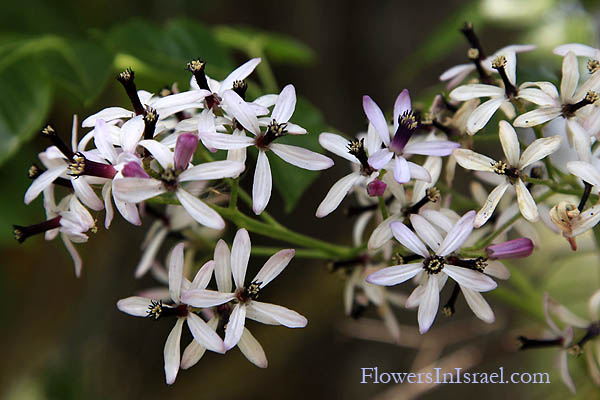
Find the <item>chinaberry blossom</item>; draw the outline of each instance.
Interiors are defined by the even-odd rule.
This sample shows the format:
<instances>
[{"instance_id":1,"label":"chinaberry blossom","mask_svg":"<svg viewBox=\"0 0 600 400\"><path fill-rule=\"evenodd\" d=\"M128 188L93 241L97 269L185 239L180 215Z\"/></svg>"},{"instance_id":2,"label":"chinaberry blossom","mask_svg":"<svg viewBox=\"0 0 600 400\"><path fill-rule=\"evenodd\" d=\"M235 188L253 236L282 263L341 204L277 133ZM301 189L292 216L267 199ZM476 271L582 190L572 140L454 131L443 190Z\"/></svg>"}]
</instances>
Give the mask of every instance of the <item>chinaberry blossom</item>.
<instances>
[{"instance_id":1,"label":"chinaberry blossom","mask_svg":"<svg viewBox=\"0 0 600 400\"><path fill-rule=\"evenodd\" d=\"M394 136L390 140L390 132L383 113L377 104L368 96L363 96L363 108L370 122L374 127L385 147L369 155L368 162L376 170L383 169L392 161L393 176L398 183L405 183L413 179L431 181L431 175L422 167L405 159L404 155L417 154L431 156L446 156L461 145L453 142L437 140L409 141L418 126L418 122L412 111L410 96L408 90L404 89L397 98L394 107Z\"/></svg>"},{"instance_id":2,"label":"chinaberry blossom","mask_svg":"<svg viewBox=\"0 0 600 400\"><path fill-rule=\"evenodd\" d=\"M175 317L176 322L169 335L164 347L164 367L167 384L173 384L175 380L180 367L181 359L180 345L183 323L186 322L196 342L209 350L221 353L226 351L222 340L210 326L197 314L198 310L192 307L181 299L182 290L189 290L199 288L204 289L210 280L214 266L210 261L200 268L192 283L183 276L184 252L184 244L180 243L173 248L169 260L169 268L168 272L169 292L173 304L163 304L162 300L155 300L137 296L122 299L117 302L117 307L121 311L134 316L143 317L156 320L164 318Z\"/></svg>"},{"instance_id":3,"label":"chinaberry blossom","mask_svg":"<svg viewBox=\"0 0 600 400\"><path fill-rule=\"evenodd\" d=\"M401 222L395 222L390 225L395 238L404 246L423 260L419 262L392 266L373 273L367 277L367 282L387 286L397 285L412 278L422 271L426 272L426 282L419 306L418 315L419 329L421 333L427 332L433 323L438 310L440 289L444 286L447 276L451 277L462 286L477 292L489 291L497 286L493 280L479 271L450 264L447 258L467 240L473 229L473 224L475 217L475 211L470 211L463 216L450 230L443 239L440 234L426 219L416 214L411 215L410 219L416 234Z\"/></svg>"},{"instance_id":4,"label":"chinaberry blossom","mask_svg":"<svg viewBox=\"0 0 600 400\"><path fill-rule=\"evenodd\" d=\"M561 138L557 136L537 139L520 154L520 147L517 135L513 127L507 121L499 121L499 134L506 161L496 161L490 158L467 149L458 149L453 152L458 164L464 168L479 171L492 172L505 177L504 182L499 184L489 195L486 203L478 213L475 222L475 227L480 227L490 218L500 200L509 187L515 187L519 208L524 218L530 221L536 221L539 217L536 203L522 180L524 169L535 162L540 160L557 150L561 143Z\"/></svg>"}]
</instances>

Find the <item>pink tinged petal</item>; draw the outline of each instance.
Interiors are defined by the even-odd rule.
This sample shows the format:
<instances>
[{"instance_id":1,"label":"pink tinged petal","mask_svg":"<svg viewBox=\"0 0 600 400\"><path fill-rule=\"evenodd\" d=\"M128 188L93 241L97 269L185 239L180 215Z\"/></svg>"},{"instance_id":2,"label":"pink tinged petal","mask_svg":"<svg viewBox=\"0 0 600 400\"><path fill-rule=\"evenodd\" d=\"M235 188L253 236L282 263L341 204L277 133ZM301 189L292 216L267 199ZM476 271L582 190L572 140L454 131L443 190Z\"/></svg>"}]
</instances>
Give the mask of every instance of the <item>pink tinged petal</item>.
<instances>
[{"instance_id":1,"label":"pink tinged petal","mask_svg":"<svg viewBox=\"0 0 600 400\"><path fill-rule=\"evenodd\" d=\"M553 91L557 91L551 83L550 86L545 87L546 90L536 88L532 88L528 87L519 89L518 98L543 107L544 108L556 108L560 109L560 103L558 100L558 95L556 92L556 96L552 96L547 90Z\"/></svg>"},{"instance_id":2,"label":"pink tinged petal","mask_svg":"<svg viewBox=\"0 0 600 400\"><path fill-rule=\"evenodd\" d=\"M510 278L510 271L502 262L494 260L488 260L487 265L484 269L484 273L498 279L506 280Z\"/></svg>"},{"instance_id":3,"label":"pink tinged petal","mask_svg":"<svg viewBox=\"0 0 600 400\"><path fill-rule=\"evenodd\" d=\"M350 143L347 139L339 135L332 133L328 133L326 132L319 135L319 142L322 147L327 150L356 164L360 164L359 163L358 159L353 155L349 153L348 146Z\"/></svg>"},{"instance_id":4,"label":"pink tinged petal","mask_svg":"<svg viewBox=\"0 0 600 400\"><path fill-rule=\"evenodd\" d=\"M446 256L458 249L468 238L472 232L476 214L475 211L469 211L461 217L447 234L439 248L436 252L438 256Z\"/></svg>"},{"instance_id":5,"label":"pink tinged petal","mask_svg":"<svg viewBox=\"0 0 600 400\"><path fill-rule=\"evenodd\" d=\"M368 159L368 162L371 167L377 170L384 168L392 159L394 157L394 153L390 151L386 148L379 150L371 155Z\"/></svg>"},{"instance_id":6,"label":"pink tinged petal","mask_svg":"<svg viewBox=\"0 0 600 400\"><path fill-rule=\"evenodd\" d=\"M265 368L269 365L264 351L262 347L258 341L254 337L247 328L244 328L243 333L238 343L238 347L244 356L252 363L260 368Z\"/></svg>"},{"instance_id":7,"label":"pink tinged petal","mask_svg":"<svg viewBox=\"0 0 600 400\"><path fill-rule=\"evenodd\" d=\"M493 164L495 164L494 160L486 156L476 153L471 150L467 149L455 149L453 154L458 164L467 169L479 171L493 172Z\"/></svg>"},{"instance_id":8,"label":"pink tinged petal","mask_svg":"<svg viewBox=\"0 0 600 400\"><path fill-rule=\"evenodd\" d=\"M462 65L457 65L450 68L442 73L439 77L440 81L445 81L450 80L458 76L470 73L471 71L475 70L475 66L472 64L460 64Z\"/></svg>"},{"instance_id":9,"label":"pink tinged petal","mask_svg":"<svg viewBox=\"0 0 600 400\"><path fill-rule=\"evenodd\" d=\"M503 151L510 166L517 166L519 161L520 154L520 150L519 141L515 129L506 121L503 120L499 122L499 136Z\"/></svg>"},{"instance_id":10,"label":"pink tinged petal","mask_svg":"<svg viewBox=\"0 0 600 400\"><path fill-rule=\"evenodd\" d=\"M380 149L381 149L382 142L381 139L376 131L375 127L369 123L367 130L366 147L368 155L372 155Z\"/></svg>"},{"instance_id":11,"label":"pink tinged petal","mask_svg":"<svg viewBox=\"0 0 600 400\"><path fill-rule=\"evenodd\" d=\"M166 146L154 140L143 140L139 142L141 146L148 150L161 166L162 168L167 169L174 167L174 156L172 151Z\"/></svg>"},{"instance_id":12,"label":"pink tinged petal","mask_svg":"<svg viewBox=\"0 0 600 400\"><path fill-rule=\"evenodd\" d=\"M489 258L494 259L502 259L521 258L528 257L533 251L534 246L532 240L528 238L518 238L515 239L492 245L486 247L486 252Z\"/></svg>"},{"instance_id":13,"label":"pink tinged petal","mask_svg":"<svg viewBox=\"0 0 600 400\"><path fill-rule=\"evenodd\" d=\"M132 296L124 299L122 299L117 302L117 307L120 311L133 316L142 317L147 317L149 308L151 302L148 298L136 296Z\"/></svg>"},{"instance_id":14,"label":"pink tinged petal","mask_svg":"<svg viewBox=\"0 0 600 400\"><path fill-rule=\"evenodd\" d=\"M226 150L232 150L245 148L254 144L254 139L250 137L243 135L236 135L217 133L199 133L199 136L206 148L210 148Z\"/></svg>"},{"instance_id":15,"label":"pink tinged petal","mask_svg":"<svg viewBox=\"0 0 600 400\"><path fill-rule=\"evenodd\" d=\"M421 334L426 333L430 328L437 314L439 303L439 293L438 280L433 276L429 276L423 293L421 297L418 312L418 318L419 330Z\"/></svg>"},{"instance_id":16,"label":"pink tinged petal","mask_svg":"<svg viewBox=\"0 0 600 400\"><path fill-rule=\"evenodd\" d=\"M204 289L191 289L182 293L181 297L181 301L186 304L196 307L204 308L216 306L229 302L235 298L235 293L225 293L217 291Z\"/></svg>"},{"instance_id":17,"label":"pink tinged petal","mask_svg":"<svg viewBox=\"0 0 600 400\"><path fill-rule=\"evenodd\" d=\"M295 249L285 249L279 251L269 258L257 274L253 280L253 282L258 282L260 289L264 288L269 283L279 275L288 265L295 254Z\"/></svg>"},{"instance_id":18,"label":"pink tinged petal","mask_svg":"<svg viewBox=\"0 0 600 400\"><path fill-rule=\"evenodd\" d=\"M173 249L170 255L169 260L169 268L168 272L169 280L169 292L172 300L176 303L180 302L181 287L182 283L183 273L184 253L183 251L184 247L184 243L178 243Z\"/></svg>"},{"instance_id":19,"label":"pink tinged petal","mask_svg":"<svg viewBox=\"0 0 600 400\"><path fill-rule=\"evenodd\" d=\"M493 97L504 96L504 89L495 86L483 84L471 84L467 85L461 86L451 91L449 95L452 100L461 101L465 101L476 98L483 97Z\"/></svg>"},{"instance_id":20,"label":"pink tinged petal","mask_svg":"<svg viewBox=\"0 0 600 400\"><path fill-rule=\"evenodd\" d=\"M269 147L273 152L286 162L301 168L309 170L323 170L329 168L334 165L334 162L328 157L301 147L276 143L272 143Z\"/></svg>"},{"instance_id":21,"label":"pink tinged petal","mask_svg":"<svg viewBox=\"0 0 600 400\"><path fill-rule=\"evenodd\" d=\"M560 350L555 359L556 368L558 368L561 378L561 379L571 392L572 394L576 394L576 389L573 381L570 375L568 368L568 354L567 350Z\"/></svg>"},{"instance_id":22,"label":"pink tinged petal","mask_svg":"<svg viewBox=\"0 0 600 400\"><path fill-rule=\"evenodd\" d=\"M279 123L284 123L288 122L292 115L294 111L296 104L296 94L294 86L288 83L283 89L279 95L277 102L275 105L271 115L271 118Z\"/></svg>"},{"instance_id":23,"label":"pink tinged petal","mask_svg":"<svg viewBox=\"0 0 600 400\"><path fill-rule=\"evenodd\" d=\"M24 199L25 204L30 204L34 199L38 197L41 192L46 188L50 186L59 176L66 172L68 166L65 164L62 166L49 169L42 173L39 177L34 180L27 190L25 194Z\"/></svg>"},{"instance_id":24,"label":"pink tinged petal","mask_svg":"<svg viewBox=\"0 0 600 400\"><path fill-rule=\"evenodd\" d=\"M578 222L577 226L573 228L573 231L567 236L574 237L584 233L596 226L600 220L600 205L596 205L584 211L579 215Z\"/></svg>"},{"instance_id":25,"label":"pink tinged petal","mask_svg":"<svg viewBox=\"0 0 600 400\"><path fill-rule=\"evenodd\" d=\"M472 135L479 131L486 125L493 115L502 104L502 103L506 101L505 97L495 97L497 98L492 98L479 106L474 110L470 116L467 121L467 132Z\"/></svg>"},{"instance_id":26,"label":"pink tinged petal","mask_svg":"<svg viewBox=\"0 0 600 400\"><path fill-rule=\"evenodd\" d=\"M208 285L211 279L214 269L215 261L211 260L205 263L198 271L195 276L193 281L191 284L190 289L205 289Z\"/></svg>"},{"instance_id":27,"label":"pink tinged petal","mask_svg":"<svg viewBox=\"0 0 600 400\"><path fill-rule=\"evenodd\" d=\"M409 182L411 178L408 163L404 157L396 155L394 159L394 166L393 173L395 180L399 183L404 183Z\"/></svg>"},{"instance_id":28,"label":"pink tinged petal","mask_svg":"<svg viewBox=\"0 0 600 400\"><path fill-rule=\"evenodd\" d=\"M386 121L385 117L383 113L377 104L366 94L363 98L363 108L366 115L370 122L375 128L381 139L386 146L390 144L390 135L388 125Z\"/></svg>"},{"instance_id":29,"label":"pink tinged petal","mask_svg":"<svg viewBox=\"0 0 600 400\"><path fill-rule=\"evenodd\" d=\"M97 119L94 130L94 143L104 158L114 164L117 158L117 153L112 143L111 133L110 132L109 127L103 119Z\"/></svg>"},{"instance_id":30,"label":"pink tinged petal","mask_svg":"<svg viewBox=\"0 0 600 400\"><path fill-rule=\"evenodd\" d=\"M316 217L322 218L328 215L336 209L356 183L361 180L361 176L358 172L354 172L342 178L333 185L327 194L325 198L320 204L316 212Z\"/></svg>"},{"instance_id":31,"label":"pink tinged petal","mask_svg":"<svg viewBox=\"0 0 600 400\"><path fill-rule=\"evenodd\" d=\"M110 107L104 109L97 113L88 117L82 121L82 127L94 127L98 119L101 119L105 121L110 121L118 119L130 118L134 116L133 112L120 107Z\"/></svg>"},{"instance_id":32,"label":"pink tinged petal","mask_svg":"<svg viewBox=\"0 0 600 400\"><path fill-rule=\"evenodd\" d=\"M479 292L489 291L494 289L498 286L495 281L483 273L473 270L461 267L446 264L443 270L448 276L457 282L462 286L466 287Z\"/></svg>"},{"instance_id":33,"label":"pink tinged petal","mask_svg":"<svg viewBox=\"0 0 600 400\"><path fill-rule=\"evenodd\" d=\"M411 111L412 107L410 95L408 89L403 89L396 99L394 105L393 116L394 132L397 130L399 122L398 122L400 117L404 112Z\"/></svg>"},{"instance_id":34,"label":"pink tinged petal","mask_svg":"<svg viewBox=\"0 0 600 400\"><path fill-rule=\"evenodd\" d=\"M156 257L158 250L168 234L168 229L160 229L154 236L144 251L141 260L137 266L134 277L139 278L142 276L151 268L152 264Z\"/></svg>"},{"instance_id":35,"label":"pink tinged petal","mask_svg":"<svg viewBox=\"0 0 600 400\"><path fill-rule=\"evenodd\" d=\"M228 293L232 291L231 266L231 254L228 246L221 238L216 244L214 256L215 260L215 277L219 291Z\"/></svg>"},{"instance_id":36,"label":"pink tinged petal","mask_svg":"<svg viewBox=\"0 0 600 400\"><path fill-rule=\"evenodd\" d=\"M421 298L425 290L425 286L424 284L420 284L414 289L406 300L405 305L406 309L412 309L418 307L420 303Z\"/></svg>"},{"instance_id":37,"label":"pink tinged petal","mask_svg":"<svg viewBox=\"0 0 600 400\"><path fill-rule=\"evenodd\" d=\"M468 305L476 316L483 321L490 324L495 321L495 317L493 312L491 308L487 302L481 294L466 287L461 287L462 292Z\"/></svg>"},{"instance_id":38,"label":"pink tinged petal","mask_svg":"<svg viewBox=\"0 0 600 400\"><path fill-rule=\"evenodd\" d=\"M124 177L133 178L150 178L146 171L142 168L140 164L134 161L129 161L131 162L126 163L123 168L121 172Z\"/></svg>"},{"instance_id":39,"label":"pink tinged petal","mask_svg":"<svg viewBox=\"0 0 600 400\"><path fill-rule=\"evenodd\" d=\"M133 153L144 132L145 126L143 116L139 115L126 121L121 128L121 135L120 140L123 151Z\"/></svg>"},{"instance_id":40,"label":"pink tinged petal","mask_svg":"<svg viewBox=\"0 0 600 400\"><path fill-rule=\"evenodd\" d=\"M113 189L115 197L123 201L133 203L138 203L161 194L165 192L166 190L162 182L156 179L136 178L125 178L121 179L113 180Z\"/></svg>"},{"instance_id":41,"label":"pink tinged petal","mask_svg":"<svg viewBox=\"0 0 600 400\"><path fill-rule=\"evenodd\" d=\"M174 383L180 366L180 342L184 318L178 318L176 323L168 337L164 347L164 367L166 379L166 383L170 385Z\"/></svg>"},{"instance_id":42,"label":"pink tinged petal","mask_svg":"<svg viewBox=\"0 0 600 400\"><path fill-rule=\"evenodd\" d=\"M199 199L181 188L179 188L175 193L177 198L192 218L202 225L214 229L220 230L225 227L225 223L222 217L215 211Z\"/></svg>"},{"instance_id":43,"label":"pink tinged petal","mask_svg":"<svg viewBox=\"0 0 600 400\"><path fill-rule=\"evenodd\" d=\"M224 342L226 350L229 350L235 346L239 341L243 333L244 326L246 315L246 304L237 304L234 308L230 316L229 321L225 329L225 338Z\"/></svg>"},{"instance_id":44,"label":"pink tinged petal","mask_svg":"<svg viewBox=\"0 0 600 400\"><path fill-rule=\"evenodd\" d=\"M401 222L393 222L389 225L396 240L414 253L420 255L424 257L428 257L429 253L427 249L423 243L415 233L410 230L406 225Z\"/></svg>"},{"instance_id":45,"label":"pink tinged petal","mask_svg":"<svg viewBox=\"0 0 600 400\"><path fill-rule=\"evenodd\" d=\"M226 90L223 94L223 100L227 108L227 112L231 114L244 128L255 135L260 134L260 129L257 117L256 116L248 104L236 93L232 90Z\"/></svg>"},{"instance_id":46,"label":"pink tinged petal","mask_svg":"<svg viewBox=\"0 0 600 400\"><path fill-rule=\"evenodd\" d=\"M94 210L98 211L104 209L104 203L99 198L90 185L83 176L77 179L71 179L72 184L76 195L85 205Z\"/></svg>"},{"instance_id":47,"label":"pink tinged petal","mask_svg":"<svg viewBox=\"0 0 600 400\"><path fill-rule=\"evenodd\" d=\"M533 163L542 159L558 150L561 145L562 138L558 135L545 138L541 138L536 140L525 149L522 154L518 165L519 169L525 168Z\"/></svg>"},{"instance_id":48,"label":"pink tinged petal","mask_svg":"<svg viewBox=\"0 0 600 400\"><path fill-rule=\"evenodd\" d=\"M560 116L562 112L561 107L545 107L534 110L523 114L519 116L514 120L513 125L516 127L533 127L554 119Z\"/></svg>"},{"instance_id":49,"label":"pink tinged petal","mask_svg":"<svg viewBox=\"0 0 600 400\"><path fill-rule=\"evenodd\" d=\"M247 78L255 69L260 62L261 62L261 58L254 58L249 60L237 68L233 71L222 81L220 86L219 91L222 92L228 89L232 89L234 81L239 80L243 80Z\"/></svg>"},{"instance_id":50,"label":"pink tinged petal","mask_svg":"<svg viewBox=\"0 0 600 400\"><path fill-rule=\"evenodd\" d=\"M251 249L251 243L248 232L247 230L242 228L237 231L232 245L231 254L231 267L232 273L236 287L240 288L244 287L245 276Z\"/></svg>"},{"instance_id":51,"label":"pink tinged petal","mask_svg":"<svg viewBox=\"0 0 600 400\"><path fill-rule=\"evenodd\" d=\"M580 160L583 161L591 161L592 157L590 136L577 120L573 119L567 119L567 132L569 141L572 147L574 147Z\"/></svg>"},{"instance_id":52,"label":"pink tinged petal","mask_svg":"<svg viewBox=\"0 0 600 400\"><path fill-rule=\"evenodd\" d=\"M575 93L579 79L579 72L578 63L575 55L573 52L569 51L563 60L562 67L562 78L560 88L561 103L565 103L572 99L572 98Z\"/></svg>"},{"instance_id":53,"label":"pink tinged petal","mask_svg":"<svg viewBox=\"0 0 600 400\"><path fill-rule=\"evenodd\" d=\"M426 218L429 222L435 225L439 228L446 233L450 231L454 225L454 223L449 217L445 215L441 212L437 210L425 209L419 210L419 214Z\"/></svg>"},{"instance_id":54,"label":"pink tinged petal","mask_svg":"<svg viewBox=\"0 0 600 400\"><path fill-rule=\"evenodd\" d=\"M203 356L205 354L206 348L194 339L190 343L185 349L182 357L181 362L180 369L188 369L195 365ZM219 317L212 317L207 323L208 327L213 330L216 330L219 322ZM188 318L188 328L190 321Z\"/></svg>"},{"instance_id":55,"label":"pink tinged petal","mask_svg":"<svg viewBox=\"0 0 600 400\"><path fill-rule=\"evenodd\" d=\"M408 166L411 178L417 180L423 181L428 183L432 183L432 178L428 170L425 168L419 165L412 162L408 161Z\"/></svg>"},{"instance_id":56,"label":"pink tinged petal","mask_svg":"<svg viewBox=\"0 0 600 400\"><path fill-rule=\"evenodd\" d=\"M174 160L175 168L180 171L186 169L191 161L195 151L198 144L198 138L195 134L189 133L185 133L178 136L175 148L174 156Z\"/></svg>"},{"instance_id":57,"label":"pink tinged petal","mask_svg":"<svg viewBox=\"0 0 600 400\"><path fill-rule=\"evenodd\" d=\"M253 203L252 208L256 215L262 214L268 203L271 195L272 187L272 179L269 161L265 152L261 150L259 150L257 162L254 177L252 193L252 197Z\"/></svg>"},{"instance_id":58,"label":"pink tinged petal","mask_svg":"<svg viewBox=\"0 0 600 400\"><path fill-rule=\"evenodd\" d=\"M506 191L510 187L510 183L504 182L497 186L489 195L482 208L478 212L474 223L474 227L477 228L483 226L492 215L498 203Z\"/></svg>"},{"instance_id":59,"label":"pink tinged petal","mask_svg":"<svg viewBox=\"0 0 600 400\"><path fill-rule=\"evenodd\" d=\"M186 170L181 173L178 178L178 182L211 180L231 177L239 175L245 168L244 164L237 161L224 160L218 161L209 162L197 165Z\"/></svg>"},{"instance_id":60,"label":"pink tinged petal","mask_svg":"<svg viewBox=\"0 0 600 400\"><path fill-rule=\"evenodd\" d=\"M451 154L454 150L460 147L459 143L448 141L425 141L410 143L406 145L404 149L404 153L409 154L413 154L435 156L447 156Z\"/></svg>"},{"instance_id":61,"label":"pink tinged petal","mask_svg":"<svg viewBox=\"0 0 600 400\"><path fill-rule=\"evenodd\" d=\"M308 321L304 316L294 311L278 305L261 302L254 300L248 303L246 314L247 318L255 320L266 324L275 325L282 325L291 328L302 328L306 326Z\"/></svg>"},{"instance_id":62,"label":"pink tinged petal","mask_svg":"<svg viewBox=\"0 0 600 400\"><path fill-rule=\"evenodd\" d=\"M537 206L533 198L523 182L519 178L515 185L517 196L517 200L521 213L525 219L529 221L534 222L539 219L539 215L538 211Z\"/></svg>"},{"instance_id":63,"label":"pink tinged petal","mask_svg":"<svg viewBox=\"0 0 600 400\"><path fill-rule=\"evenodd\" d=\"M427 221L423 216L416 214L410 214L410 220L415 231L420 238L435 252L439 249L441 244L443 240L439 232L434 228L432 224Z\"/></svg>"},{"instance_id":64,"label":"pink tinged petal","mask_svg":"<svg viewBox=\"0 0 600 400\"><path fill-rule=\"evenodd\" d=\"M385 244L394 237L393 236L390 226L391 222L401 221L400 215L392 215L377 226L372 233L368 241L368 250L374 250L379 248Z\"/></svg>"},{"instance_id":65,"label":"pink tinged petal","mask_svg":"<svg viewBox=\"0 0 600 400\"><path fill-rule=\"evenodd\" d=\"M208 350L223 354L226 350L223 341L217 334L213 328L212 328L197 315L193 313L188 313L187 320L188 326L194 338L197 342Z\"/></svg>"},{"instance_id":66,"label":"pink tinged petal","mask_svg":"<svg viewBox=\"0 0 600 400\"><path fill-rule=\"evenodd\" d=\"M411 264L406 264L393 266L381 269L368 275L366 279L366 282L377 285L388 286L396 285L404 282L416 276L419 272L423 270L423 263L413 263Z\"/></svg>"}]
</instances>

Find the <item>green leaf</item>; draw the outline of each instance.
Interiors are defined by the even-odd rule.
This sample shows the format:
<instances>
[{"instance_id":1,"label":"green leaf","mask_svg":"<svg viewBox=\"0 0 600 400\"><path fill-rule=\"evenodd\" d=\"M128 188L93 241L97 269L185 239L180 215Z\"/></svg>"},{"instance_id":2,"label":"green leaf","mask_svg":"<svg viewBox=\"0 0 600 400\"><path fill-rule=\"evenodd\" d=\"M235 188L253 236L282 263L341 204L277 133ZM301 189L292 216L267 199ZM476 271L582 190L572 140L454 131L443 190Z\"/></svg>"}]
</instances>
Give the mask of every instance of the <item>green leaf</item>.
<instances>
[{"instance_id":1,"label":"green leaf","mask_svg":"<svg viewBox=\"0 0 600 400\"><path fill-rule=\"evenodd\" d=\"M0 165L39 129L46 119L50 109L52 92L50 83L40 74L38 67L35 63L24 61L0 66L0 108Z\"/></svg>"},{"instance_id":2,"label":"green leaf","mask_svg":"<svg viewBox=\"0 0 600 400\"><path fill-rule=\"evenodd\" d=\"M265 55L271 63L288 64L301 64L305 65L313 62L315 58L315 54L313 50L303 43L293 38L284 35L257 30L249 28L237 28L225 26L220 26L215 28L216 38L223 44L233 49L242 51L252 56L257 56L257 51Z\"/></svg>"},{"instance_id":3,"label":"green leaf","mask_svg":"<svg viewBox=\"0 0 600 400\"><path fill-rule=\"evenodd\" d=\"M292 211L305 191L319 175L319 172L313 171L309 171L296 167L285 162L270 152L267 152L269 158L273 179L273 184L283 199L285 204L285 211L288 213ZM283 143L303 147L318 152L323 153L318 141L319 134L326 130L326 125L321 113L314 106L304 99L299 98L297 103L295 112L291 121L303 127L309 132L305 135L289 135L277 140L277 143Z\"/></svg>"}]
</instances>

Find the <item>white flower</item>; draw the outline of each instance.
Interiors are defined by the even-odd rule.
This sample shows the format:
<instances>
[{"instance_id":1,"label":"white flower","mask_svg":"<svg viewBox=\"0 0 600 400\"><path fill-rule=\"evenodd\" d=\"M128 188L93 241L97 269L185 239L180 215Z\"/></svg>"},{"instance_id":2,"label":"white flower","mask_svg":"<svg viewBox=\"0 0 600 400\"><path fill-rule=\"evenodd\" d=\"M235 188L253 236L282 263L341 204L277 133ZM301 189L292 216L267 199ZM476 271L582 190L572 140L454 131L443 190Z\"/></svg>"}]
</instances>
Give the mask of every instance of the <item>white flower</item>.
<instances>
[{"instance_id":1,"label":"white flower","mask_svg":"<svg viewBox=\"0 0 600 400\"><path fill-rule=\"evenodd\" d=\"M418 232L418 236L400 221L390 225L395 238L410 251L423 257L423 261L418 263L399 265L388 267L369 275L367 282L386 286L397 285L412 278L422 271L426 273L427 281L424 287L419 306L418 315L419 329L421 333L427 332L431 326L437 313L439 304L439 291L444 285L448 276L452 278L462 286L477 292L493 290L497 285L492 279L478 271L449 264L446 258L457 249L467 240L473 229L473 224L475 217L475 211L470 211L463 216L450 230L444 239L438 231L424 218L416 214L411 215L410 219L414 229Z\"/></svg>"},{"instance_id":2,"label":"white flower","mask_svg":"<svg viewBox=\"0 0 600 400\"><path fill-rule=\"evenodd\" d=\"M225 350L223 341L203 319L194 312L198 312L180 299L182 290L205 288L210 280L214 266L212 262L207 263L200 269L192 283L183 276L184 252L184 244L180 243L173 248L169 260L169 270L168 274L170 295L173 305L166 305L159 301L137 296L127 298L117 301L117 307L121 311L134 316L151 318L155 319L171 317L177 317L176 322L168 337L164 347L164 366L167 384L174 384L180 365L181 360L180 345L183 323L186 322L196 342L209 350L224 354Z\"/></svg>"},{"instance_id":3,"label":"white flower","mask_svg":"<svg viewBox=\"0 0 600 400\"><path fill-rule=\"evenodd\" d=\"M213 132L199 132L199 136L205 145L218 149L231 150L246 148L255 145L258 150L258 157L255 171L252 191L253 205L253 211L258 215L267 207L272 191L272 179L270 165L266 153L269 149L284 161L303 169L312 170L322 170L333 166L333 161L325 156L300 147L273 142L278 138L290 134L301 134L306 132L289 123L295 108L296 100L294 85L287 85L281 92L273 109L265 133L261 132L260 127L261 123L248 105L238 94L231 90L225 91L223 95L223 100L228 112L234 117L236 121L256 137L252 138L241 134L230 135ZM294 131L288 131L288 127L294 127Z\"/></svg>"},{"instance_id":4,"label":"white flower","mask_svg":"<svg viewBox=\"0 0 600 400\"><path fill-rule=\"evenodd\" d=\"M505 180L496 187L489 195L486 203L478 213L475 222L475 227L480 227L491 217L498 203L508 188L512 186L515 188L520 211L524 218L533 222L539 218L537 207L533 198L522 180L522 176L526 167L554 152L560 147L561 140L559 136L537 139L521 154L518 138L513 127L507 121L499 121L499 136L507 162L497 161L467 149L458 149L454 151L454 155L459 165L467 169L490 172L505 176Z\"/></svg>"},{"instance_id":5,"label":"white flower","mask_svg":"<svg viewBox=\"0 0 600 400\"><path fill-rule=\"evenodd\" d=\"M296 312L281 306L257 301L256 299L265 286L280 274L290 262L295 253L293 249L282 250L270 257L249 285L245 285L245 276L251 249L250 237L245 229L240 229L235 236L231 251L230 261L227 260L227 255L220 257L224 266L216 271L217 282L221 281L218 291L195 289L184 292L182 298L186 303L200 307L210 307L225 304L230 309L229 320L225 332L225 344L227 351L239 343L245 331L244 326L246 318L270 325L282 325L292 328L300 328L306 326L307 322L306 318ZM231 292L231 282L226 265L230 265L236 289ZM221 245L221 251L228 253L225 248ZM217 253L214 260L217 261Z\"/></svg>"}]
</instances>

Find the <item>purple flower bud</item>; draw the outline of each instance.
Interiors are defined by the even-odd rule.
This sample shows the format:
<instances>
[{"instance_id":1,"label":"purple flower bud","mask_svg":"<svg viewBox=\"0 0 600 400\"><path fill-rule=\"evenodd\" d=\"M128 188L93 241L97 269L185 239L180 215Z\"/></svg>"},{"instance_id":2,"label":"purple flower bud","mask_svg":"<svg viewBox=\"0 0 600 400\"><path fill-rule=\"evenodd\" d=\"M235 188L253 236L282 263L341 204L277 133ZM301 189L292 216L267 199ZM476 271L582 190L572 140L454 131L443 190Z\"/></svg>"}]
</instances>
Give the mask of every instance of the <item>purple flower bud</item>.
<instances>
[{"instance_id":1,"label":"purple flower bud","mask_svg":"<svg viewBox=\"0 0 600 400\"><path fill-rule=\"evenodd\" d=\"M486 252L490 259L500 259L521 258L528 257L533 251L534 246L532 241L527 238L519 238L498 244L486 247Z\"/></svg>"},{"instance_id":2,"label":"purple flower bud","mask_svg":"<svg viewBox=\"0 0 600 400\"><path fill-rule=\"evenodd\" d=\"M179 136L176 143L174 155L175 168L180 171L186 169L192 158L198 144L198 136L194 134L190 133L184 133Z\"/></svg>"},{"instance_id":3,"label":"purple flower bud","mask_svg":"<svg viewBox=\"0 0 600 400\"><path fill-rule=\"evenodd\" d=\"M377 178L376 178L367 185L367 192L369 196L374 197L382 196L384 193L386 189L387 185L382 181Z\"/></svg>"},{"instance_id":4,"label":"purple flower bud","mask_svg":"<svg viewBox=\"0 0 600 400\"><path fill-rule=\"evenodd\" d=\"M122 174L124 177L145 178L150 178L150 177L139 164L134 161L131 161L126 164L125 165L122 170Z\"/></svg>"}]
</instances>

